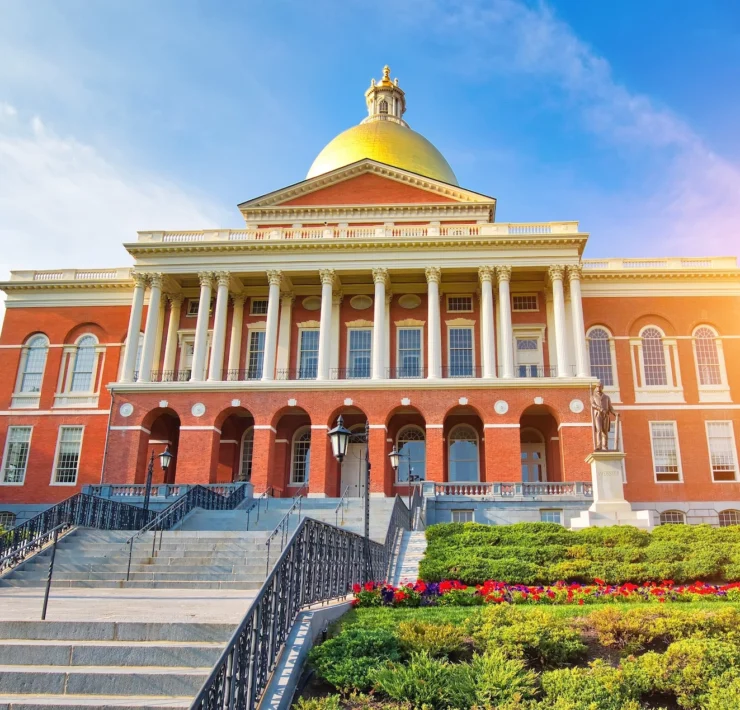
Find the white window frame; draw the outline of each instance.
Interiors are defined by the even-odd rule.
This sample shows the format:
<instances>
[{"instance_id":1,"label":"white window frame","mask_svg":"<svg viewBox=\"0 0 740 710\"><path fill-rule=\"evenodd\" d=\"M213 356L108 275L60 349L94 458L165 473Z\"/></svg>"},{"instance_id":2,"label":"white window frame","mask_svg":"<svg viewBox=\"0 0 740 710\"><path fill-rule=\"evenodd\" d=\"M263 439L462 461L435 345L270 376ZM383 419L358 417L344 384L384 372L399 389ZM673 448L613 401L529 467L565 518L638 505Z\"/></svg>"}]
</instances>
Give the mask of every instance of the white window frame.
<instances>
[{"instance_id":1,"label":"white window frame","mask_svg":"<svg viewBox=\"0 0 740 710\"><path fill-rule=\"evenodd\" d=\"M474 298L473 294L457 293L453 293L451 294L445 294L446 313L474 313ZM469 298L471 304L469 309L460 309L450 310L450 298Z\"/></svg>"},{"instance_id":2,"label":"white window frame","mask_svg":"<svg viewBox=\"0 0 740 710\"><path fill-rule=\"evenodd\" d=\"M353 326L347 328L346 348L345 361L346 365L345 372L345 379L369 379L372 377L373 361L373 344L372 327L361 327ZM368 377L354 377L350 375L351 366L350 363L350 349L351 333L354 331L370 331L370 365Z\"/></svg>"},{"instance_id":3,"label":"white window frame","mask_svg":"<svg viewBox=\"0 0 740 710\"><path fill-rule=\"evenodd\" d=\"M516 292L511 294L511 308L512 312L539 312L540 309L539 304L539 294L536 292L524 292L520 293ZM514 301L515 297L528 297L526 298L534 297L535 301L535 308L515 308Z\"/></svg>"},{"instance_id":4,"label":"white window frame","mask_svg":"<svg viewBox=\"0 0 740 710\"><path fill-rule=\"evenodd\" d=\"M481 479L481 438L475 427L471 424L463 423L459 423L451 428L447 436L446 448L447 456L447 462L448 483L470 484L479 483ZM463 427L471 429L474 433L476 437L477 463L477 476L475 481L454 481L450 480L450 451L454 442L453 435L456 430Z\"/></svg>"},{"instance_id":5,"label":"white window frame","mask_svg":"<svg viewBox=\"0 0 740 710\"><path fill-rule=\"evenodd\" d=\"M200 298L190 298L186 300L188 305L185 316L188 318L197 318L199 307ZM211 298L209 310L209 317L213 314L214 303L214 299Z\"/></svg>"},{"instance_id":6,"label":"white window frame","mask_svg":"<svg viewBox=\"0 0 740 710\"><path fill-rule=\"evenodd\" d=\"M61 486L72 487L78 485L82 451L86 426L81 424L76 424L72 425L60 425L58 431L56 446L51 475L50 486ZM61 446L62 432L67 428L81 429L78 458L77 459L77 467L74 482L57 482L55 481Z\"/></svg>"},{"instance_id":7,"label":"white window frame","mask_svg":"<svg viewBox=\"0 0 740 710\"><path fill-rule=\"evenodd\" d=\"M517 361L517 339L528 339L537 340L538 348L539 365L537 365L538 369L545 372L544 351L544 347L545 325L540 325L525 324L521 325L512 325L512 346L514 358L514 373L515 377L519 378L519 364ZM530 378L520 378L523 379L532 379Z\"/></svg>"},{"instance_id":8,"label":"white window frame","mask_svg":"<svg viewBox=\"0 0 740 710\"><path fill-rule=\"evenodd\" d=\"M401 446L400 444L403 433L413 430L421 433L422 437L419 441L423 441L424 445L424 475L418 479L418 482L426 480L426 466L427 468L426 446L427 442L425 429L420 426L415 424L409 424L401 427L397 433L395 443L396 451L401 452ZM394 473L396 485L409 485L409 480L401 481L399 479L399 472L402 470L400 464ZM408 468L413 469L413 464ZM413 475L419 475L417 472ZM409 462L412 464L415 462Z\"/></svg>"},{"instance_id":9,"label":"white window frame","mask_svg":"<svg viewBox=\"0 0 740 710\"><path fill-rule=\"evenodd\" d=\"M554 522L562 526L564 518L564 509L547 508L543 508L539 510L540 516L540 522ZM543 520L543 515L550 514L554 513L558 513L559 520L555 521L547 520Z\"/></svg>"},{"instance_id":10,"label":"white window frame","mask_svg":"<svg viewBox=\"0 0 740 710\"><path fill-rule=\"evenodd\" d=\"M248 426L245 430L241 438L239 454L239 472L237 481L246 481L251 480L251 468L253 464L254 448L254 426ZM250 461L250 477L246 478L243 468L244 462L244 448L247 441L247 435L251 432L252 438L251 437L252 446L252 455Z\"/></svg>"},{"instance_id":11,"label":"white window frame","mask_svg":"<svg viewBox=\"0 0 740 710\"><path fill-rule=\"evenodd\" d=\"M178 377L181 373L189 371L192 375L192 362L190 368L182 368L183 352L184 346L188 344L192 345L194 351L195 337L195 329L178 330L178 350L177 369L175 372L175 380L179 381ZM207 331L207 340L204 369L205 374L208 372L211 354L212 329Z\"/></svg>"},{"instance_id":12,"label":"white window frame","mask_svg":"<svg viewBox=\"0 0 740 710\"><path fill-rule=\"evenodd\" d=\"M295 448L298 438L302 436L308 431L310 435L310 446L312 446L312 436L313 432L310 425L305 425L298 428L291 439L291 445L290 466L288 487L300 488L309 483L310 479L310 457L309 460L309 465L305 475L305 480L301 482L294 482L295 460Z\"/></svg>"},{"instance_id":13,"label":"white window frame","mask_svg":"<svg viewBox=\"0 0 740 710\"><path fill-rule=\"evenodd\" d=\"M604 390L611 398L614 403L620 403L621 399L617 363L615 339L610 329L603 325L596 324L587 329L586 333L587 345L587 353L589 360L589 368L591 368L590 351L590 334L596 330L601 330L607 333L608 337L607 341L608 343L611 361L611 368L613 381L613 385L609 386L604 385Z\"/></svg>"},{"instance_id":14,"label":"white window frame","mask_svg":"<svg viewBox=\"0 0 740 710\"><path fill-rule=\"evenodd\" d=\"M739 524L737 523L730 523L727 525L722 525L722 521L721 518L722 514L727 513L732 513L736 514L735 518L736 517L740 518L740 511L736 508L728 508L717 512L719 527L726 527L732 525Z\"/></svg>"},{"instance_id":15,"label":"white window frame","mask_svg":"<svg viewBox=\"0 0 740 710\"><path fill-rule=\"evenodd\" d=\"M420 339L420 346L419 373L418 377L412 378L398 378L403 379L420 379L424 377L424 369L425 365L424 354L424 327L421 325L407 325L403 326L396 326L396 373L400 373L403 367L401 363L400 331L413 330L419 331Z\"/></svg>"},{"instance_id":16,"label":"white window frame","mask_svg":"<svg viewBox=\"0 0 740 710\"><path fill-rule=\"evenodd\" d=\"M654 324L649 324L642 327L637 338L630 338L634 389L635 388L635 403L685 403L678 356L676 338L667 338L663 329ZM646 379L643 354L643 334L648 328L653 328L660 332L663 346L667 385L645 385Z\"/></svg>"},{"instance_id":17,"label":"white window frame","mask_svg":"<svg viewBox=\"0 0 740 710\"><path fill-rule=\"evenodd\" d=\"M705 420L705 430L709 460L710 474L712 482L718 484L737 483L740 478L740 469L738 465L738 456L734 428L734 422L731 420ZM710 445L709 428L709 424L725 424L729 426L731 444L735 474L733 480L715 480L714 473L712 466L712 453Z\"/></svg>"},{"instance_id":18,"label":"white window frame","mask_svg":"<svg viewBox=\"0 0 740 710\"><path fill-rule=\"evenodd\" d=\"M682 460L680 449L680 444L678 434L677 421L673 420L652 420L648 421L650 437L652 466L653 470L654 482L659 485L684 483L683 475ZM673 427L674 438L676 450L678 473L678 480L662 481L657 479L653 426L654 422L656 424L671 424Z\"/></svg>"},{"instance_id":19,"label":"white window frame","mask_svg":"<svg viewBox=\"0 0 740 710\"><path fill-rule=\"evenodd\" d=\"M475 509L451 509L450 512L451 518L451 522L464 524L468 522L475 522ZM470 520L460 521L455 519L456 515L460 514L470 514Z\"/></svg>"},{"instance_id":20,"label":"white window frame","mask_svg":"<svg viewBox=\"0 0 740 710\"><path fill-rule=\"evenodd\" d=\"M245 360L245 374L249 373L250 369L251 356L252 352L252 334L255 332L265 332L265 339L263 342L263 355L262 370L256 378L250 378L253 379L261 379L264 371L265 352L264 347L266 347L266 321L262 321L260 322L252 323L247 325L246 359Z\"/></svg>"},{"instance_id":21,"label":"white window frame","mask_svg":"<svg viewBox=\"0 0 740 710\"><path fill-rule=\"evenodd\" d=\"M716 329L708 324L704 323L695 327L692 333L692 347L696 378L700 402L732 402L731 397L724 355L722 341ZM697 341L696 332L702 328L706 328L714 334L714 341L717 352L719 370L721 383L717 384L713 384L705 385L701 383L700 372L697 350Z\"/></svg>"},{"instance_id":22,"label":"white window frame","mask_svg":"<svg viewBox=\"0 0 740 710\"><path fill-rule=\"evenodd\" d=\"M19 367L13 394L12 393L10 408L38 408L40 403L41 391L43 384L50 346L50 341L46 334L37 332L27 338L21 349L21 353L19 361ZM31 341L41 337L45 338L46 344L46 353L44 362L44 366L40 374L41 383L39 388L39 392L22 392L21 389L27 364Z\"/></svg>"},{"instance_id":23,"label":"white window frame","mask_svg":"<svg viewBox=\"0 0 740 710\"><path fill-rule=\"evenodd\" d=\"M685 512L674 508L664 510L659 512L659 525L674 524L687 524L687 516ZM663 522L662 516L666 514L671 514L676 513L682 517L682 523L668 522Z\"/></svg>"},{"instance_id":24,"label":"white window frame","mask_svg":"<svg viewBox=\"0 0 740 710\"><path fill-rule=\"evenodd\" d=\"M99 340L93 332L85 332L78 337L73 344L64 346L56 392L53 407L62 408L97 407L105 358L106 347L100 344ZM93 367L90 380L93 389L86 391L71 391L75 367L80 341L88 336L95 339Z\"/></svg>"},{"instance_id":25,"label":"white window frame","mask_svg":"<svg viewBox=\"0 0 740 710\"><path fill-rule=\"evenodd\" d=\"M250 297L250 316L267 316L267 308L269 308L269 296L258 296L254 297ZM265 302L267 305L265 312L255 312L255 302Z\"/></svg>"},{"instance_id":26,"label":"white window frame","mask_svg":"<svg viewBox=\"0 0 740 710\"><path fill-rule=\"evenodd\" d=\"M317 327L299 327L297 337L297 350L295 378L297 380L305 380L312 381L317 379L319 367L318 356L318 349L317 352L317 356L316 377L308 377L302 378L300 377L301 367L302 345L302 334L306 331L311 331L319 333L320 329Z\"/></svg>"},{"instance_id":27,"label":"white window frame","mask_svg":"<svg viewBox=\"0 0 740 710\"><path fill-rule=\"evenodd\" d=\"M476 334L475 321L467 321L460 323L453 321L446 321L447 334L446 361L447 378L457 379L476 378L476 369L477 365L476 358ZM450 373L452 368L451 359L451 330L466 329L471 332L471 367L472 371L470 375L460 376L457 375L453 377Z\"/></svg>"},{"instance_id":28,"label":"white window frame","mask_svg":"<svg viewBox=\"0 0 740 710\"><path fill-rule=\"evenodd\" d=\"M5 445L2 458L2 465L0 468L0 485L5 486L24 486L31 450L33 431L34 427L26 425L12 425L7 428ZM21 481L11 482L5 480L5 469L10 446L10 434L12 429L29 429L29 435L27 444L28 448L26 460Z\"/></svg>"}]
</instances>

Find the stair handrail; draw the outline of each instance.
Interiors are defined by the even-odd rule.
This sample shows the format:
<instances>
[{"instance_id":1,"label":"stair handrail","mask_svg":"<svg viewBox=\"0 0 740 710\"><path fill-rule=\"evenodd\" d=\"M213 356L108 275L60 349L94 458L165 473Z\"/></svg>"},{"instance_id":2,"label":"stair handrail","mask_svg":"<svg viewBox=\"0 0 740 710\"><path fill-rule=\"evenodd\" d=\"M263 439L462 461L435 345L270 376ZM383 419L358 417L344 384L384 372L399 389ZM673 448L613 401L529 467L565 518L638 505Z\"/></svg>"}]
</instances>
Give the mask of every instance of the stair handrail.
<instances>
[{"instance_id":1,"label":"stair handrail","mask_svg":"<svg viewBox=\"0 0 740 710\"><path fill-rule=\"evenodd\" d=\"M421 482L413 485L413 493L410 514L410 520L411 530L416 530L418 523L425 524L421 521L419 513L423 510L425 499L421 494Z\"/></svg>"},{"instance_id":2,"label":"stair handrail","mask_svg":"<svg viewBox=\"0 0 740 710\"><path fill-rule=\"evenodd\" d=\"M344 489L341 496L338 504L335 510L335 525L339 526L338 525L338 519L340 508L342 511L342 525L344 522L344 508L343 506L347 501L350 485L348 484Z\"/></svg>"},{"instance_id":3,"label":"stair handrail","mask_svg":"<svg viewBox=\"0 0 740 710\"><path fill-rule=\"evenodd\" d=\"M273 538L280 532L281 536L281 551L283 550L289 537L289 523L290 517L297 508L298 512L298 522L300 525L301 517L301 509L303 493L308 491L308 482L305 482L298 490L293 498L293 503L270 534L265 543L267 548L266 575L269 571L270 567L271 546Z\"/></svg>"},{"instance_id":4,"label":"stair handrail","mask_svg":"<svg viewBox=\"0 0 740 710\"><path fill-rule=\"evenodd\" d=\"M90 527L105 530L130 530L139 527L143 510L140 506L120 502L84 493L76 493L63 501L50 507L27 521L0 535L0 572L11 569L46 546L51 540L55 528L65 523L70 527L79 526ZM149 510L147 515L154 515Z\"/></svg>"},{"instance_id":5,"label":"stair handrail","mask_svg":"<svg viewBox=\"0 0 740 710\"><path fill-rule=\"evenodd\" d=\"M262 500L265 500L265 511L269 510L269 500L273 493L273 487L270 486L261 494L255 500L246 510L247 519L246 530L249 532L251 511L256 507L257 509L257 517L255 522L259 522L260 509Z\"/></svg>"},{"instance_id":6,"label":"stair handrail","mask_svg":"<svg viewBox=\"0 0 740 710\"><path fill-rule=\"evenodd\" d=\"M391 569L393 561L394 551L398 542L399 535L404 530L411 530L411 512L403 499L398 495L396 495L383 547L384 549L384 566L382 570L385 580L390 579ZM372 570L377 579L379 570Z\"/></svg>"}]
</instances>

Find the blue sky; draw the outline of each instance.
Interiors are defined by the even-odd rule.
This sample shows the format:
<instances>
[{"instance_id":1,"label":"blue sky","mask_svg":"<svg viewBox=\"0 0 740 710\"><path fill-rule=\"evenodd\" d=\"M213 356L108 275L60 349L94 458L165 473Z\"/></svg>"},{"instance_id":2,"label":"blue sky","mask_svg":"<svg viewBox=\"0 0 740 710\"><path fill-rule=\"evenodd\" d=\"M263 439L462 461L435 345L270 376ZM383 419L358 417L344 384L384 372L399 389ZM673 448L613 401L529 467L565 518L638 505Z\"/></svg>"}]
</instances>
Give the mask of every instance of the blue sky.
<instances>
[{"instance_id":1,"label":"blue sky","mask_svg":"<svg viewBox=\"0 0 740 710\"><path fill-rule=\"evenodd\" d=\"M448 159L463 186L498 197L498 221L578 220L591 235L587 257L739 253L740 245L740 4L734 0L622 0L616 2L497 0L334 0L249 2L192 0L0 1L0 269L123 265L130 262L120 243L135 240L135 230L241 226L236 203L302 179L316 154L332 137L365 116L363 91L388 62L408 96L407 122L433 142Z\"/></svg>"}]
</instances>

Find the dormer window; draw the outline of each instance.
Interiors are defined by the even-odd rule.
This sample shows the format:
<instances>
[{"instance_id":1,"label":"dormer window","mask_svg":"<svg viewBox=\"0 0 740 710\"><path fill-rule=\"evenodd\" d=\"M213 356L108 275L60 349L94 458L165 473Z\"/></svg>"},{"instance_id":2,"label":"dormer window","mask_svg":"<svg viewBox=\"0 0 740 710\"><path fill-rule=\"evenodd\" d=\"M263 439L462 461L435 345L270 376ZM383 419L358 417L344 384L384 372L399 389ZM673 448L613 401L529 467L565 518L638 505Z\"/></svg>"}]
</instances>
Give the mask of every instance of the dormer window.
<instances>
[{"instance_id":1,"label":"dormer window","mask_svg":"<svg viewBox=\"0 0 740 710\"><path fill-rule=\"evenodd\" d=\"M388 114L388 102L384 99L379 102L379 109L378 109L380 114Z\"/></svg>"}]
</instances>

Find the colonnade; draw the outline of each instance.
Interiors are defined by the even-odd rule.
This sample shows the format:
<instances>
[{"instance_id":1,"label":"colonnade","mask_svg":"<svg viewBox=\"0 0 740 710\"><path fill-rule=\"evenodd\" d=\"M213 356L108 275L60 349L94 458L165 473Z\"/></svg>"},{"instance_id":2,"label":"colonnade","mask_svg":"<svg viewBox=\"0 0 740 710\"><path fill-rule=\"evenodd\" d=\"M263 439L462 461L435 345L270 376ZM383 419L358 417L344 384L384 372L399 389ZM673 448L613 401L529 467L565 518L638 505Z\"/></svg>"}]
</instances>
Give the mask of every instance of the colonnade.
<instances>
[{"instance_id":1,"label":"colonnade","mask_svg":"<svg viewBox=\"0 0 740 710\"><path fill-rule=\"evenodd\" d=\"M190 381L219 381L223 379L228 301L233 300L233 314L227 371L239 370L245 297L240 293L230 293L231 273L221 271L199 273L200 291ZM507 265L479 266L482 376L488 379L515 377L514 343L510 287L512 267ZM552 294L554 330L550 338L550 349L554 346L557 377L589 376L589 368L580 283L582 273L580 265L551 265L547 271ZM162 273L134 273L134 288L122 377L123 382L134 382L139 334L146 287L151 289L137 382L149 382L158 354L164 320L163 277ZM282 271L268 270L269 295L266 315L262 380L273 380L277 369L288 368L291 317L293 294L281 292ZM329 380L332 363L332 332L338 329L339 280L334 269L321 269L319 273L321 284L321 299L317 375L318 380ZM389 277L387 267L372 268L374 288L374 309L371 380L385 380L388 321ZM425 269L428 299L427 378L442 378L442 349L440 295L441 267L431 265ZM166 294L171 306L162 370L173 371L175 365L182 300L181 293ZM568 335L564 281L568 280L576 373L568 373ZM208 359L210 307L214 286L216 291L214 322ZM494 279L498 288L498 309L494 323Z\"/></svg>"}]
</instances>

